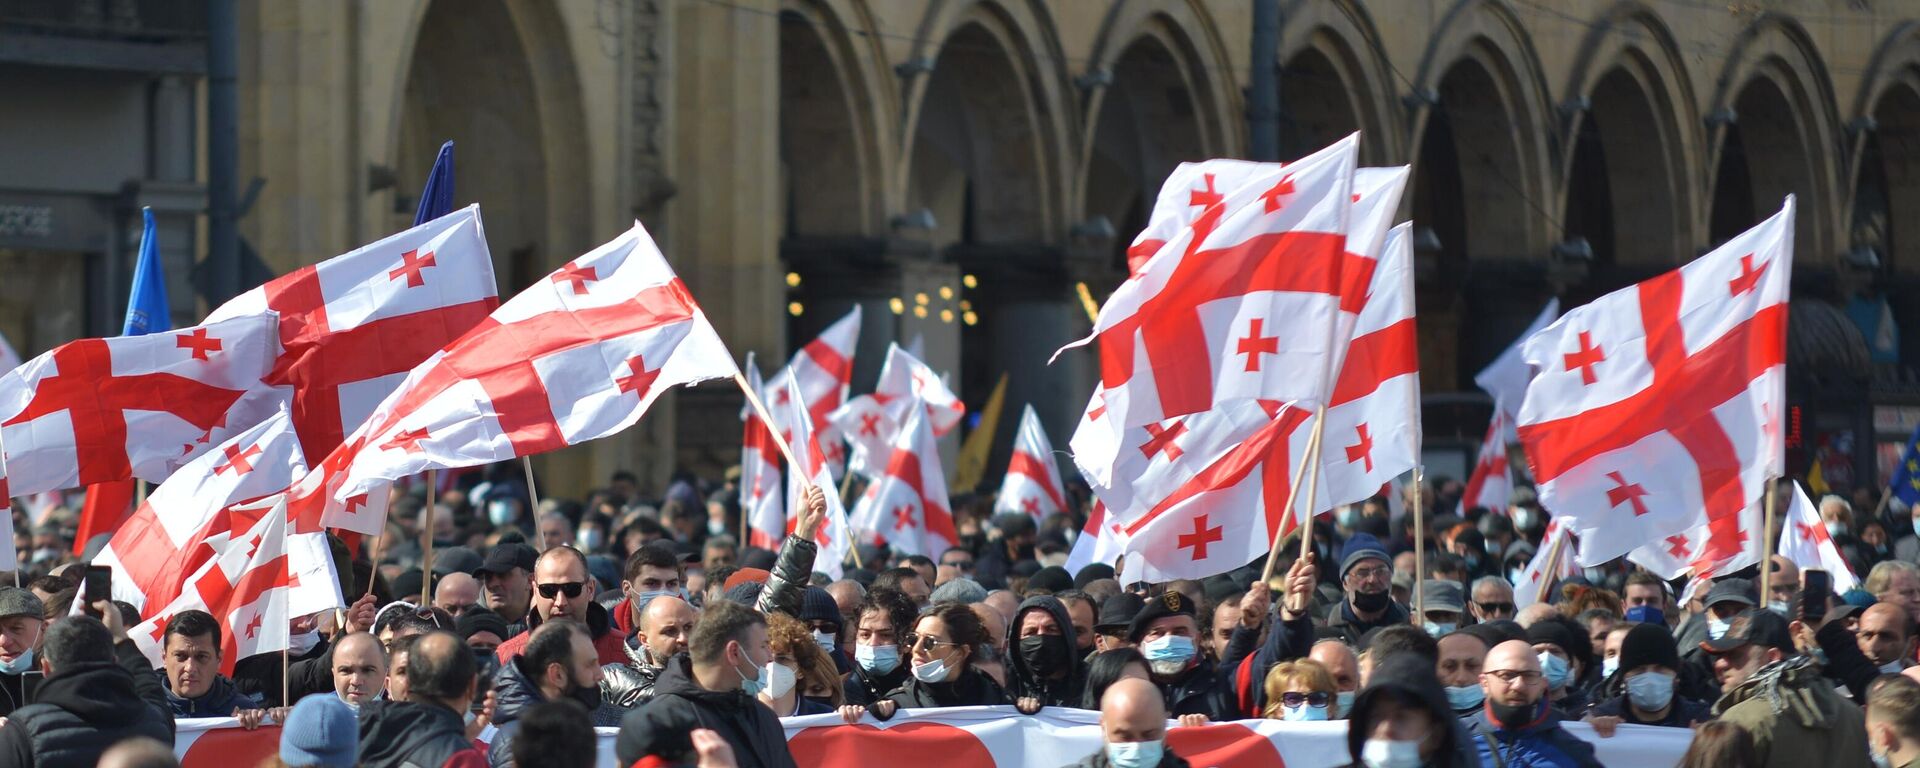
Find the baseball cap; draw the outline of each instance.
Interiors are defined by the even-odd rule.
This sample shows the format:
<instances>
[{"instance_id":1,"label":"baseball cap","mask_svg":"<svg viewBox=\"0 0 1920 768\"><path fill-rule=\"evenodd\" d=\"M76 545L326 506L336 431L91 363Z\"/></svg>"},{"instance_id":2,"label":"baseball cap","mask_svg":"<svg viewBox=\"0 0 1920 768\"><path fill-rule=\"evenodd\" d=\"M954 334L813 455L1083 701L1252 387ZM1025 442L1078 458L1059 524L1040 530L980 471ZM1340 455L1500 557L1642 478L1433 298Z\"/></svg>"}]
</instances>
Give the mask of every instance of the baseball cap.
<instances>
[{"instance_id":1,"label":"baseball cap","mask_svg":"<svg viewBox=\"0 0 1920 768\"><path fill-rule=\"evenodd\" d=\"M1718 639L1703 641L1699 646L1706 652L1712 654L1726 653L1751 644L1776 649L1792 655L1795 650L1787 620L1767 609L1750 608L1737 616L1731 621L1725 634Z\"/></svg>"},{"instance_id":2,"label":"baseball cap","mask_svg":"<svg viewBox=\"0 0 1920 768\"><path fill-rule=\"evenodd\" d=\"M1422 583L1422 611L1460 613L1464 612L1463 590L1457 581L1428 579Z\"/></svg>"},{"instance_id":3,"label":"baseball cap","mask_svg":"<svg viewBox=\"0 0 1920 768\"><path fill-rule=\"evenodd\" d=\"M502 543L491 548L479 568L474 571L475 576L483 576L490 573L506 573L517 567L531 574L534 569L538 555L532 547L523 543Z\"/></svg>"},{"instance_id":4,"label":"baseball cap","mask_svg":"<svg viewBox=\"0 0 1920 768\"><path fill-rule=\"evenodd\" d=\"M1731 602L1750 607L1757 606L1756 591L1752 580L1741 578L1730 578L1717 581L1712 585L1704 602L1705 606L1712 606L1722 602Z\"/></svg>"}]
</instances>

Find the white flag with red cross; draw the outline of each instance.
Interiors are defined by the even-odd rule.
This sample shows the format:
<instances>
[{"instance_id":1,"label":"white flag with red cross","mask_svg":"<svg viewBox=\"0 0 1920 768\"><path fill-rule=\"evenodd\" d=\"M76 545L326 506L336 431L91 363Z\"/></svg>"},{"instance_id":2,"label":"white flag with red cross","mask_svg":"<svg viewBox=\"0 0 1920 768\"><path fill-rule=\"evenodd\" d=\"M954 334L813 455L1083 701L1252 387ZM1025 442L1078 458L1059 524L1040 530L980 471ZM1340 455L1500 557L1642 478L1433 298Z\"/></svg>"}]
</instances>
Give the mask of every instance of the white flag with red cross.
<instances>
[{"instance_id":1,"label":"white flag with red cross","mask_svg":"<svg viewBox=\"0 0 1920 768\"><path fill-rule=\"evenodd\" d=\"M1186 226L1114 293L1102 308L1091 336L1068 347L1098 343L1104 403L1120 428L1142 426L1208 410L1233 398L1325 403L1343 346L1339 338L1342 274L1358 138L1354 135L1294 163L1265 169L1237 188L1224 191L1217 227L1201 232ZM1201 240L1188 256L1188 243L1197 237Z\"/></svg>"},{"instance_id":2,"label":"white flag with red cross","mask_svg":"<svg viewBox=\"0 0 1920 768\"><path fill-rule=\"evenodd\" d=\"M1124 572L1118 576L1121 583L1204 578L1236 569L1269 552L1293 491L1291 469L1306 457L1293 452L1294 439L1311 417L1307 410L1281 406L1252 435L1208 464L1140 514L1119 522L1118 538L1125 540Z\"/></svg>"},{"instance_id":3,"label":"white flag with red cross","mask_svg":"<svg viewBox=\"0 0 1920 768\"><path fill-rule=\"evenodd\" d=\"M875 395L854 396L828 416L836 434L842 435L849 449L846 470L871 478L882 471L891 452L890 447L898 432L898 425L888 413L885 405Z\"/></svg>"},{"instance_id":4,"label":"white flag with red cross","mask_svg":"<svg viewBox=\"0 0 1920 768\"><path fill-rule=\"evenodd\" d=\"M1321 481L1313 509L1320 511L1370 498L1386 483L1417 466L1422 436L1411 224L1401 224L1391 229L1377 260L1355 259L1348 264L1370 265L1370 281L1342 292L1344 296L1359 295L1361 306L1325 416L1321 457Z\"/></svg>"},{"instance_id":5,"label":"white flag with red cross","mask_svg":"<svg viewBox=\"0 0 1920 768\"><path fill-rule=\"evenodd\" d=\"M1527 608L1537 602L1545 581L1550 603L1553 596L1551 590L1555 582L1578 575L1581 570L1576 561L1575 550L1577 545L1569 538L1570 534L1566 526L1557 518L1550 521L1535 556L1523 569L1514 587L1515 610ZM1556 557L1555 549L1560 550Z\"/></svg>"},{"instance_id":6,"label":"white flag with red cross","mask_svg":"<svg viewBox=\"0 0 1920 768\"><path fill-rule=\"evenodd\" d=\"M884 408L895 424L905 423L911 401L917 399L926 410L929 426L936 438L944 436L953 430L965 413L965 404L948 387L941 377L923 362L895 344L890 344L873 396Z\"/></svg>"},{"instance_id":7,"label":"white flag with red cross","mask_svg":"<svg viewBox=\"0 0 1920 768\"><path fill-rule=\"evenodd\" d=\"M284 409L188 463L150 493L92 561L114 569L113 596L143 610L171 603L183 588L183 579L197 570L232 533L230 508L284 491L307 471L290 414Z\"/></svg>"},{"instance_id":8,"label":"white flag with red cross","mask_svg":"<svg viewBox=\"0 0 1920 768\"><path fill-rule=\"evenodd\" d=\"M1692 578L1695 585L1708 579L1736 572L1758 564L1763 553L1763 542L1760 535L1765 507L1757 500L1746 506L1732 521L1720 522L1709 521L1705 510L1695 510L1693 524L1684 530L1644 544L1628 553L1627 559L1648 571L1669 580L1685 576Z\"/></svg>"},{"instance_id":9,"label":"white flag with red cross","mask_svg":"<svg viewBox=\"0 0 1920 768\"><path fill-rule=\"evenodd\" d=\"M0 428L7 446L12 493L23 495L136 478L160 484L178 468L237 433L260 423L281 407L283 392L261 384L271 365L277 338L271 315L231 319L152 335L79 340L57 347L0 377Z\"/></svg>"},{"instance_id":10,"label":"white flag with red cross","mask_svg":"<svg viewBox=\"0 0 1920 768\"><path fill-rule=\"evenodd\" d=\"M303 267L228 301L210 314L208 323L238 317L276 317L279 345L266 383L291 388L293 416L308 462L317 463L357 428L416 365L484 320L498 305L492 261L476 204L311 266Z\"/></svg>"},{"instance_id":11,"label":"white flag with red cross","mask_svg":"<svg viewBox=\"0 0 1920 768\"><path fill-rule=\"evenodd\" d=\"M810 420L811 429L819 436L834 474L839 475L845 471L846 459L841 435L828 416L846 402L851 380L854 356L861 328L862 310L857 303L851 311L794 354L787 366L776 372L758 392L770 407L774 429L791 440L795 428L788 416L789 381L796 385Z\"/></svg>"},{"instance_id":12,"label":"white flag with red cross","mask_svg":"<svg viewBox=\"0 0 1920 768\"><path fill-rule=\"evenodd\" d=\"M787 474L787 497L793 500L791 511L782 528L783 535L795 531L803 510L806 485L818 486L824 494L827 512L814 537L818 548L814 569L835 579L841 578L842 566L853 546L853 539L846 511L831 476L825 453L803 410L803 401L796 382L789 380L788 416L795 429L794 442L789 445L802 465L791 467ZM777 539L776 545L768 549L779 551Z\"/></svg>"},{"instance_id":13,"label":"white flag with red cross","mask_svg":"<svg viewBox=\"0 0 1920 768\"><path fill-rule=\"evenodd\" d=\"M740 505L747 524L749 545L777 552L786 531L786 514L782 488L781 455L766 422L762 420L754 409L748 407L741 410L744 426L741 458ZM744 371L750 387L755 392L764 392L758 367L750 351Z\"/></svg>"},{"instance_id":14,"label":"white flag with red cross","mask_svg":"<svg viewBox=\"0 0 1920 768\"><path fill-rule=\"evenodd\" d=\"M1513 486L1510 472L1507 435L1513 429L1508 415L1496 406L1459 505L1459 511L1463 514L1468 509L1479 507L1505 515L1510 500Z\"/></svg>"},{"instance_id":15,"label":"white flag with red cross","mask_svg":"<svg viewBox=\"0 0 1920 768\"><path fill-rule=\"evenodd\" d=\"M507 302L483 322L414 369L365 424L336 451L352 457L339 465L344 477L332 494L337 502L353 498L386 483L428 470L466 467L543 453L620 432L635 423L668 387L737 375L738 368L697 304L638 221L627 233L571 262ZM378 519L332 517L324 524L370 534L380 531Z\"/></svg>"},{"instance_id":16,"label":"white flag with red cross","mask_svg":"<svg viewBox=\"0 0 1920 768\"><path fill-rule=\"evenodd\" d=\"M286 505L283 493L230 508L232 535L210 544L212 551L198 567L185 577L178 596L155 609L142 612L151 618L128 630L128 635L156 667L161 663L165 628L171 617L188 610L201 610L212 614L221 626L221 673L231 675L238 659L288 648L289 621L295 614L290 612L292 573L286 526Z\"/></svg>"},{"instance_id":17,"label":"white flag with red cross","mask_svg":"<svg viewBox=\"0 0 1920 768\"><path fill-rule=\"evenodd\" d=\"M1514 426L1526 389L1534 374L1525 357L1524 344L1535 334L1546 328L1559 317L1559 298L1551 298L1533 321L1495 360L1475 375L1475 383L1493 399L1496 412L1506 415L1505 432L1500 436L1503 443L1513 442L1515 438Z\"/></svg>"},{"instance_id":18,"label":"white flag with red cross","mask_svg":"<svg viewBox=\"0 0 1920 768\"><path fill-rule=\"evenodd\" d=\"M1080 533L1075 539L1064 567L1071 573L1077 573L1086 566L1095 563L1112 564L1115 559L1124 553L1126 544L1119 525L1112 519L1103 502L1095 498L1091 506L1088 517Z\"/></svg>"},{"instance_id":19,"label":"white flag with red cross","mask_svg":"<svg viewBox=\"0 0 1920 768\"><path fill-rule=\"evenodd\" d=\"M1048 439L1033 407L1029 404L1024 409L1015 439L1009 466L995 502L995 513L1026 514L1039 523L1049 515L1068 512L1062 479Z\"/></svg>"},{"instance_id":20,"label":"white flag with red cross","mask_svg":"<svg viewBox=\"0 0 1920 768\"><path fill-rule=\"evenodd\" d=\"M896 554L919 554L935 558L958 543L958 535L948 497L938 451L929 421L928 409L915 399L908 399L910 407L881 472L856 503L850 521L855 534L875 543L888 545Z\"/></svg>"},{"instance_id":21,"label":"white flag with red cross","mask_svg":"<svg viewBox=\"0 0 1920 768\"><path fill-rule=\"evenodd\" d=\"M1818 568L1827 570L1831 576L1834 593L1839 594L1855 587L1859 583L1846 559L1838 550L1816 507L1798 483L1791 483L1793 490L1793 500L1785 515L1777 553L1792 562L1801 569Z\"/></svg>"},{"instance_id":22,"label":"white flag with red cross","mask_svg":"<svg viewBox=\"0 0 1920 768\"><path fill-rule=\"evenodd\" d=\"M1790 196L1779 213L1681 268L1607 295L1566 315L1527 341L1525 359L1537 370L1520 409L1519 430L1543 506L1565 521L1581 539L1580 562L1594 565L1698 526L1703 518L1713 533L1696 560L1718 561L1734 555L1742 540L1741 512L1761 496L1767 478L1783 475L1782 429L1787 312L1792 261L1794 202Z\"/></svg>"}]
</instances>

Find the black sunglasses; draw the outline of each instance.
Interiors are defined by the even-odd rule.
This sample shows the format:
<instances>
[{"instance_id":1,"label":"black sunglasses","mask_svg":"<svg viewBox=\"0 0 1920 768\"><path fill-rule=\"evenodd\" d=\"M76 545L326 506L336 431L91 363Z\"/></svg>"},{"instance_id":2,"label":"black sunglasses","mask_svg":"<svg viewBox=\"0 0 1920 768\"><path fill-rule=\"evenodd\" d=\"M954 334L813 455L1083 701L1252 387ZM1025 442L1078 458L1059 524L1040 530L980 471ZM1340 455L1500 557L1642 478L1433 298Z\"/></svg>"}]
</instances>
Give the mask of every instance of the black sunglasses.
<instances>
[{"instance_id":1,"label":"black sunglasses","mask_svg":"<svg viewBox=\"0 0 1920 768\"><path fill-rule=\"evenodd\" d=\"M1483 613L1512 613L1515 609L1515 604L1510 602L1479 602L1475 601Z\"/></svg>"},{"instance_id":2,"label":"black sunglasses","mask_svg":"<svg viewBox=\"0 0 1920 768\"><path fill-rule=\"evenodd\" d=\"M1330 701L1330 694L1322 692L1303 693L1295 692L1288 692L1281 695L1281 703L1287 707L1297 708L1304 704L1316 707L1326 707Z\"/></svg>"},{"instance_id":3,"label":"black sunglasses","mask_svg":"<svg viewBox=\"0 0 1920 768\"><path fill-rule=\"evenodd\" d=\"M536 587L539 593L543 598L552 599L563 593L569 598L579 598L585 586L585 582L564 582L562 583L551 583L537 584Z\"/></svg>"}]
</instances>

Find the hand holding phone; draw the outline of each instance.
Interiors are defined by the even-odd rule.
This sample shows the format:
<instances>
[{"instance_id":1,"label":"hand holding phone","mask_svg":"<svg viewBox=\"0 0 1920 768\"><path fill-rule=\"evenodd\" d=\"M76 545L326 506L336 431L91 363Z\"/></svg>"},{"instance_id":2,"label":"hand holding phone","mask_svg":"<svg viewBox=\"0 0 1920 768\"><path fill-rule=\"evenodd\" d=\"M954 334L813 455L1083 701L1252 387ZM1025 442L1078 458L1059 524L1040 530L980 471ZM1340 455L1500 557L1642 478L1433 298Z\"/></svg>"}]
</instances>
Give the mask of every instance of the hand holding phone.
<instances>
[{"instance_id":1,"label":"hand holding phone","mask_svg":"<svg viewBox=\"0 0 1920 768\"><path fill-rule=\"evenodd\" d=\"M1802 572L1802 587L1800 596L1799 617L1803 622L1813 626L1823 622L1826 616L1829 601L1832 595L1832 582L1830 573L1821 569L1807 569Z\"/></svg>"}]
</instances>

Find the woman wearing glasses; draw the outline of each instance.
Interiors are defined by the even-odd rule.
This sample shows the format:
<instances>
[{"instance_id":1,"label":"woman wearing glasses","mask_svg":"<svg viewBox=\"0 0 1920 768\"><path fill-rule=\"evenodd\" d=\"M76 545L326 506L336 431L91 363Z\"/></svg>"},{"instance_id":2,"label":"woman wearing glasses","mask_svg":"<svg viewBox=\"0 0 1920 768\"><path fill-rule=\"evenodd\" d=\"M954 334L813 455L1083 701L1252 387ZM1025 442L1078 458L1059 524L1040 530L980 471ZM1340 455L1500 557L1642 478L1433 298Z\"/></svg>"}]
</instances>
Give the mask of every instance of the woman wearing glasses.
<instances>
[{"instance_id":1,"label":"woman wearing glasses","mask_svg":"<svg viewBox=\"0 0 1920 768\"><path fill-rule=\"evenodd\" d=\"M1290 721L1322 721L1343 719L1347 713L1338 711L1336 700L1337 690L1331 674L1326 667L1315 661L1302 659L1282 663L1273 667L1265 677L1264 688L1268 704L1263 714L1266 718Z\"/></svg>"},{"instance_id":2,"label":"woman wearing glasses","mask_svg":"<svg viewBox=\"0 0 1920 768\"><path fill-rule=\"evenodd\" d=\"M980 649L990 641L987 631L968 605L944 604L923 613L915 623L912 633L902 640L910 655L911 677L871 709L879 719L889 719L900 707L923 708L1011 704L1012 700L1001 686L971 663ZM856 704L839 709L848 723L855 722L869 710Z\"/></svg>"}]
</instances>

